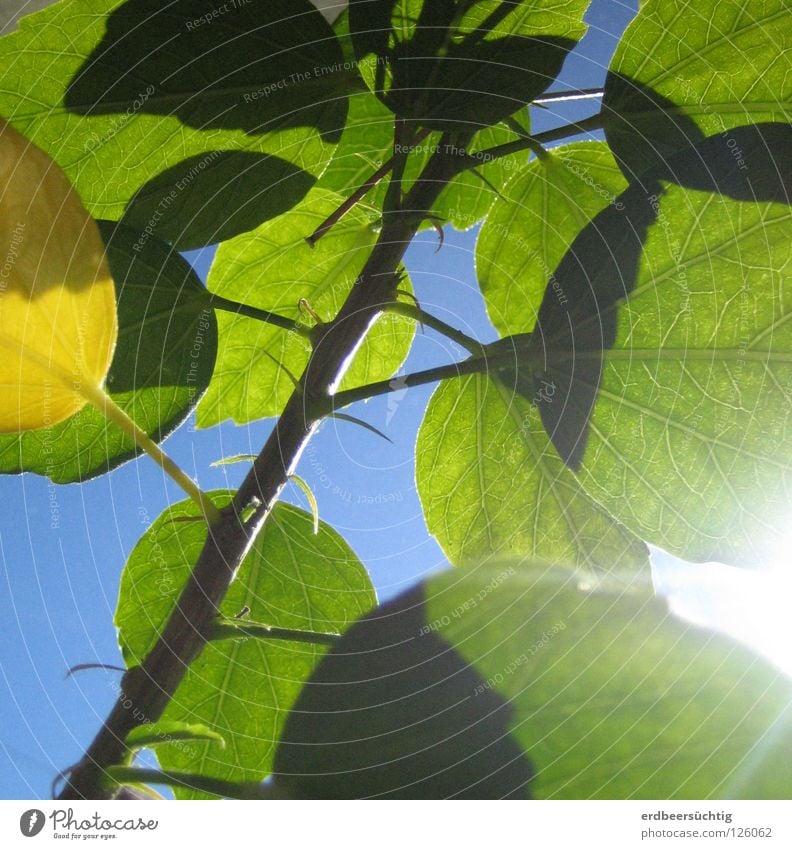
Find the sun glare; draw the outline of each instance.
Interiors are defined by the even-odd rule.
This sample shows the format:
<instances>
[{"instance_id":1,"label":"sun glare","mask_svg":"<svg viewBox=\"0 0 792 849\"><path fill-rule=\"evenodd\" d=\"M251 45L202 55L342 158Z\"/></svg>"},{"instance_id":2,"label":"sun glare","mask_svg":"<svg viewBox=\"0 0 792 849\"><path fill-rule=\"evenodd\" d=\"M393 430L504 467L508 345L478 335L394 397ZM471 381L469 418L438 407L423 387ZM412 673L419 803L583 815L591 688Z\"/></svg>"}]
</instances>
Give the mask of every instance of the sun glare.
<instances>
[{"instance_id":1,"label":"sun glare","mask_svg":"<svg viewBox=\"0 0 792 849\"><path fill-rule=\"evenodd\" d=\"M652 549L655 583L658 593L667 598L673 611L687 620L728 634L756 651L792 678L792 617L789 610L792 596L792 578L780 563L774 568L753 571L716 563L692 564L681 560L659 549Z\"/></svg>"}]
</instances>

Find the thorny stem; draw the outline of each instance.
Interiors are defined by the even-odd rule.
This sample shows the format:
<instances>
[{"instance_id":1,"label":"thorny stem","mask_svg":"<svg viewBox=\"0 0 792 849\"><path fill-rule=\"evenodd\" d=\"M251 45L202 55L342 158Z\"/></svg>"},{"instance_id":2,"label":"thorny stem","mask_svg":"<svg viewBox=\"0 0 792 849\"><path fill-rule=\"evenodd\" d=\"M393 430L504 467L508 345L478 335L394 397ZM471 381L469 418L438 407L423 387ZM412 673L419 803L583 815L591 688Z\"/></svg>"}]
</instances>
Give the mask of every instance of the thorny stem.
<instances>
[{"instance_id":1,"label":"thorny stem","mask_svg":"<svg viewBox=\"0 0 792 849\"><path fill-rule=\"evenodd\" d=\"M306 240L312 248L322 237L326 233L365 197L368 192L390 173L396 161L395 153L381 166L328 217ZM430 134L430 130L424 129L417 134L412 143L417 144Z\"/></svg>"},{"instance_id":2,"label":"thorny stem","mask_svg":"<svg viewBox=\"0 0 792 849\"><path fill-rule=\"evenodd\" d=\"M504 157L527 150L535 151L542 148L545 144L575 135L602 128L603 116L601 112L590 117L539 133L532 136L528 136L471 154L461 157L458 166L458 172L472 169Z\"/></svg>"},{"instance_id":3,"label":"thorny stem","mask_svg":"<svg viewBox=\"0 0 792 849\"><path fill-rule=\"evenodd\" d=\"M480 342L431 314L425 312L416 305L395 301L386 307L386 311L413 319L420 323L430 327L453 341L473 354L478 354L483 347Z\"/></svg>"},{"instance_id":4,"label":"thorny stem","mask_svg":"<svg viewBox=\"0 0 792 849\"><path fill-rule=\"evenodd\" d=\"M410 189L398 211L383 209L383 227L357 282L334 320L325 324L316 339L309 363L269 437L231 503L222 509L218 519L210 523L205 543L158 641L139 666L131 667L122 679L119 698L80 762L68 770L68 778L59 800L113 798L119 791L118 785L107 785L108 769L124 763L130 752L125 739L133 728L159 720L187 671L210 638L221 603L241 563L259 533L321 419L333 406L327 405L366 334L380 314L394 302L399 281L398 267L410 242L445 186L459 173L482 163L481 155L461 157L451 138L445 133L422 174ZM600 114L585 120L527 138L489 149L487 162L539 144L601 127ZM454 138L459 145L470 139Z\"/></svg>"},{"instance_id":5,"label":"thorny stem","mask_svg":"<svg viewBox=\"0 0 792 849\"><path fill-rule=\"evenodd\" d=\"M310 337L310 328L294 320L270 311L234 301L215 294L209 294L209 305L214 308L259 320L306 337Z\"/></svg>"},{"instance_id":6,"label":"thorny stem","mask_svg":"<svg viewBox=\"0 0 792 849\"><path fill-rule=\"evenodd\" d=\"M331 397L333 408L344 407L359 401L401 390L477 373L495 372L503 368L514 368L518 365L515 350L505 349L495 354L475 356L463 361L444 365L339 392ZM483 346L479 345L479 351Z\"/></svg>"},{"instance_id":7,"label":"thorny stem","mask_svg":"<svg viewBox=\"0 0 792 849\"><path fill-rule=\"evenodd\" d=\"M140 665L129 669L122 679L120 696L82 760L71 769L59 799L112 798L118 793L118 785L107 787L107 769L124 762L130 752L124 740L133 728L159 720L192 662L198 657L210 636L221 603L238 568L263 525L320 420L327 399L339 383L372 324L395 297L399 279L398 268L405 251L426 214L457 169L457 163L441 144L405 198L400 213L386 215L381 233L350 294L335 319L324 326L300 381L302 391L293 392L267 441L231 503L222 509L219 521L210 526L205 543L169 619L155 644Z\"/></svg>"}]
</instances>

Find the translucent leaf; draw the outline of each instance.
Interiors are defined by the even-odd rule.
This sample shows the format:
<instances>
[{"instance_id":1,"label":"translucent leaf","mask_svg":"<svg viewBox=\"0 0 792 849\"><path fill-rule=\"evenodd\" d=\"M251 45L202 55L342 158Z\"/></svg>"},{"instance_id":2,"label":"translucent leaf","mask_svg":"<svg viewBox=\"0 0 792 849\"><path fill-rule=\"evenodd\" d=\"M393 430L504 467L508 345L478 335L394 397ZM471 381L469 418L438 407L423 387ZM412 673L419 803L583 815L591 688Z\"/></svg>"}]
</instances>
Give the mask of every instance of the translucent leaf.
<instances>
[{"instance_id":1,"label":"translucent leaf","mask_svg":"<svg viewBox=\"0 0 792 849\"><path fill-rule=\"evenodd\" d=\"M621 39L610 64L603 103L606 136L628 179L707 137L745 124L788 120L788 106L792 97L792 78L788 59L792 46L792 23L788 0L763 0L747 3L742 0L706 0L692 4L686 0L647 0ZM732 145L735 158L740 158L739 145Z\"/></svg>"},{"instance_id":2,"label":"translucent leaf","mask_svg":"<svg viewBox=\"0 0 792 849\"><path fill-rule=\"evenodd\" d=\"M548 152L542 160L534 159L515 174L494 204L482 227L476 246L476 271L490 319L502 335L530 332L534 327L539 307L553 272L583 226L610 203L614 203L626 184L606 144L602 142L581 142L562 146Z\"/></svg>"},{"instance_id":3,"label":"translucent leaf","mask_svg":"<svg viewBox=\"0 0 792 849\"><path fill-rule=\"evenodd\" d=\"M572 473L564 467L545 434L535 405L497 379L475 375L443 382L431 398L418 437L416 449L416 480L428 529L437 538L451 562L460 565L498 556L554 557L591 575L609 573L616 577L648 569L647 546L614 520L585 493Z\"/></svg>"},{"instance_id":4,"label":"translucent leaf","mask_svg":"<svg viewBox=\"0 0 792 849\"><path fill-rule=\"evenodd\" d=\"M537 405L553 444L591 496L633 532L687 559L754 565L786 555L792 497L790 426L792 363L788 291L792 186L785 163L792 140L792 128L785 124L747 126L709 138L642 176L580 233L554 274L539 312L538 326L523 363L525 377L535 392L544 380L557 388ZM734 159L730 139L738 139L745 161Z\"/></svg>"},{"instance_id":5,"label":"translucent leaf","mask_svg":"<svg viewBox=\"0 0 792 849\"><path fill-rule=\"evenodd\" d=\"M118 323L118 341L105 386L111 398L154 440L161 441L185 420L205 390L212 374L217 349L217 329L213 311L209 307L206 289L188 264L170 246L153 237L142 243L140 232L111 222L99 222L116 288ZM64 422L25 433L0 436L0 471L8 473L31 472L46 475L57 484L83 481L114 468L139 453L134 441L89 404Z\"/></svg>"},{"instance_id":6,"label":"translucent leaf","mask_svg":"<svg viewBox=\"0 0 792 849\"><path fill-rule=\"evenodd\" d=\"M101 387L109 368L117 336L115 293L98 229L60 168L45 154L4 121L0 120L0 231L5 244L5 260L0 271L0 383L4 398L0 411L0 431L11 432L55 425L79 411L86 404L85 387Z\"/></svg>"},{"instance_id":7,"label":"translucent leaf","mask_svg":"<svg viewBox=\"0 0 792 849\"><path fill-rule=\"evenodd\" d=\"M212 742L178 741L157 746L157 755L164 769L183 770L234 781L262 780L270 770L275 745L287 713L325 648L297 640L244 638L210 642L188 671L161 721L204 725L227 741L224 750ZM250 620L292 630L337 634L376 603L376 599L364 567L343 539L329 526L321 522L318 536L313 533L313 516L288 504L279 503L243 562L218 614L229 620L246 608ZM207 533L204 523L179 521L201 515L193 502L183 502L168 509L152 525L134 549L122 576L116 619L123 654L129 666L139 663L157 639L201 550ZM232 492L209 493L219 507L228 502Z\"/></svg>"},{"instance_id":8,"label":"translucent leaf","mask_svg":"<svg viewBox=\"0 0 792 849\"><path fill-rule=\"evenodd\" d=\"M353 626L317 667L290 715L275 758L276 787L293 798L496 798L528 796L543 799L788 799L792 788L790 729L792 685L787 677L731 640L677 619L649 590L634 586L628 593L586 589L561 568L508 561L437 576L379 608Z\"/></svg>"}]
</instances>

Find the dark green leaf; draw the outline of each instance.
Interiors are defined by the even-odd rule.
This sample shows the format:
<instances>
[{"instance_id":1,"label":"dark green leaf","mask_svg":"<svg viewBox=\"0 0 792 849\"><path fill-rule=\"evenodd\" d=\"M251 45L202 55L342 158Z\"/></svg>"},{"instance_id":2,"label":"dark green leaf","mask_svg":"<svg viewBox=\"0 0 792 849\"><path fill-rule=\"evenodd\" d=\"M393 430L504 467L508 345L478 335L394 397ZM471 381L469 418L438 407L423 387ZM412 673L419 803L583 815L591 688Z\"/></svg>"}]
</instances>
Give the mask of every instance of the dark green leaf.
<instances>
[{"instance_id":1,"label":"dark green leaf","mask_svg":"<svg viewBox=\"0 0 792 849\"><path fill-rule=\"evenodd\" d=\"M290 162L273 155L213 150L186 159L160 173L141 187L130 200L122 218L124 222L141 230L148 229L184 250L221 242L255 228L264 220L275 217L288 210L307 193L315 182L315 177Z\"/></svg>"},{"instance_id":2,"label":"dark green leaf","mask_svg":"<svg viewBox=\"0 0 792 849\"><path fill-rule=\"evenodd\" d=\"M291 798L527 798L527 784L534 774L530 764L507 731L512 709L493 691L474 699L474 694L485 682L450 645L427 630L428 617L422 589L404 595L356 623L319 664L291 711L275 757L276 789Z\"/></svg>"},{"instance_id":3,"label":"dark green leaf","mask_svg":"<svg viewBox=\"0 0 792 849\"><path fill-rule=\"evenodd\" d=\"M382 607L351 628L317 668L290 715L275 758L276 788L293 797L500 797L528 792L535 798L671 799L788 798L792 790L792 685L786 677L728 639L683 622L668 613L665 604L637 586L624 593L587 590L562 569L504 563L439 576Z\"/></svg>"},{"instance_id":4,"label":"dark green leaf","mask_svg":"<svg viewBox=\"0 0 792 849\"><path fill-rule=\"evenodd\" d=\"M109 222L100 222L100 229L108 249L108 258L118 297L119 335L106 386L113 400L151 437L160 442L188 416L209 384L217 350L217 327L204 286L188 264L166 244L129 228ZM135 444L97 410L88 405L65 422L49 428L0 436L0 471L8 473L37 472L60 484L85 480L108 471L140 453Z\"/></svg>"},{"instance_id":5,"label":"dark green leaf","mask_svg":"<svg viewBox=\"0 0 792 849\"><path fill-rule=\"evenodd\" d=\"M562 7L549 3L434 2L419 0L384 0L377 2L353 1L350 5L349 23L358 59L374 54L376 61L362 69L373 90L393 112L435 129L457 129L470 133L481 127L497 123L537 97L554 80L567 53L586 30L581 19L588 2L577 0Z\"/></svg>"},{"instance_id":6,"label":"dark green leaf","mask_svg":"<svg viewBox=\"0 0 792 849\"><path fill-rule=\"evenodd\" d=\"M312 644L260 637L210 642L192 665L163 716L163 721L205 725L227 741L225 750L214 743L165 743L156 749L163 768L189 771L238 782L260 780L270 771L274 747L287 713L325 648ZM240 568L219 612L222 617L232 618L247 606L251 620L282 628L332 634L338 633L375 603L374 593L363 566L342 538L325 523L314 536L312 515L287 504L279 503ZM189 501L175 505L159 517L133 550L122 577L116 618L122 650L128 665L138 664L155 642L205 541L205 524L178 520L199 515L195 506ZM228 502L231 492L210 493L218 507Z\"/></svg>"},{"instance_id":7,"label":"dark green leaf","mask_svg":"<svg viewBox=\"0 0 792 849\"><path fill-rule=\"evenodd\" d=\"M336 100L329 112L325 98L344 87L337 74L343 65L340 47L330 27L307 0L254 0L210 8L204 0L187 0L165 5L155 0L129 0L115 7L107 18L104 36L70 81L63 101L68 109L83 115L116 114L133 105L147 85L154 89L139 108L149 114L176 116L186 125L199 129L243 130L249 134L258 134L284 127L313 127L324 134L339 135L345 116L344 98Z\"/></svg>"},{"instance_id":8,"label":"dark green leaf","mask_svg":"<svg viewBox=\"0 0 792 849\"><path fill-rule=\"evenodd\" d=\"M150 0L94 0L88 8L82 0L65 0L23 20L19 31L0 40L0 60L4 68L0 112L63 167L94 217L117 220L127 213L129 221L188 248L239 233L296 204L323 170L345 123L348 82L338 43L328 25L308 0L259 0L210 8L200 0L164 4Z\"/></svg>"}]
</instances>

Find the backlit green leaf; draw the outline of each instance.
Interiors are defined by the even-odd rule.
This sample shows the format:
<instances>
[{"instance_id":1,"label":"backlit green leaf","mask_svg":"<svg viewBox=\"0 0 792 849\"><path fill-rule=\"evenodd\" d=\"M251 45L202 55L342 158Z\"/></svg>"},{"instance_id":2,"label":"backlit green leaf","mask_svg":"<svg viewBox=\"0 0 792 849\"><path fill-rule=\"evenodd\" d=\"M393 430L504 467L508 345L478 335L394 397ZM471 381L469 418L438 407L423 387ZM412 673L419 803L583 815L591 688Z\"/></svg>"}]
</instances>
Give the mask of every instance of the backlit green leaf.
<instances>
[{"instance_id":1,"label":"backlit green leaf","mask_svg":"<svg viewBox=\"0 0 792 849\"><path fill-rule=\"evenodd\" d=\"M613 57L606 82L603 112L607 138L628 179L707 136L750 123L788 120L792 89L789 54L792 49L792 18L788 0L702 0L647 0L622 38Z\"/></svg>"},{"instance_id":2,"label":"backlit green leaf","mask_svg":"<svg viewBox=\"0 0 792 849\"><path fill-rule=\"evenodd\" d=\"M534 328L537 312L552 274L579 231L592 218L610 203L614 203L626 184L606 144L602 142L579 142L549 151L543 160L534 160L515 174L495 203L481 229L476 248L477 274L491 321L502 335L530 332Z\"/></svg>"},{"instance_id":3,"label":"backlit green leaf","mask_svg":"<svg viewBox=\"0 0 792 849\"><path fill-rule=\"evenodd\" d=\"M736 129L728 137L739 139L746 162L735 162L728 139L718 134L652 171L618 197L620 203L602 211L578 237L558 267L539 312L539 328L526 364L535 381L553 381L558 391L539 408L553 442L593 498L639 536L689 560L715 560L752 566L786 553L792 486L791 422L792 343L787 282L792 265L790 183L784 157L792 141L792 127L770 124Z\"/></svg>"},{"instance_id":4,"label":"backlit green leaf","mask_svg":"<svg viewBox=\"0 0 792 849\"><path fill-rule=\"evenodd\" d=\"M345 121L347 80L340 49L329 27L308 0L253 0L210 8L201 0L164 4L156 0L65 0L22 20L19 31L0 40L0 61L4 67L0 113L53 157L66 172L94 217L115 220L124 216L129 223L185 248L216 242L246 230L294 205L307 191L326 165Z\"/></svg>"},{"instance_id":5,"label":"backlit green leaf","mask_svg":"<svg viewBox=\"0 0 792 849\"><path fill-rule=\"evenodd\" d=\"M249 233L223 244L219 248L207 280L210 290L220 295L309 323L310 319L300 310L299 301L304 298L324 322L333 319L361 270L376 239L377 223L366 209L354 209L312 248L304 240L344 201L341 196L317 188L297 208ZM295 387L279 363L298 377L308 362L310 351L308 339L247 317L224 314L219 316L220 342L216 369L208 391L198 408L198 425L208 427L230 417L239 424L278 414ZM407 355L414 333L414 323L389 313L379 319L366 338L342 384L342 389L391 377ZM408 287L406 279L399 287Z\"/></svg>"},{"instance_id":6,"label":"backlit green leaf","mask_svg":"<svg viewBox=\"0 0 792 849\"><path fill-rule=\"evenodd\" d=\"M435 535L451 562L460 565L496 556L554 557L589 574L609 572L616 576L648 568L648 553L644 544L616 522L585 493L571 472L566 469L547 438L534 405L502 384L481 374L443 382L431 398L418 438L416 453L416 478L428 529Z\"/></svg>"},{"instance_id":7,"label":"backlit green leaf","mask_svg":"<svg viewBox=\"0 0 792 849\"><path fill-rule=\"evenodd\" d=\"M260 780L270 771L275 745L287 713L324 649L314 644L259 638L211 642L192 665L163 716L163 721L205 725L227 741L224 749L215 743L192 742L166 743L157 747L158 757L164 769L187 770L234 781ZM343 539L324 523L314 536L312 515L280 502L254 544L222 604L219 614L230 619L247 606L250 619L277 627L337 634L377 601L363 567ZM139 663L156 640L203 545L207 530L202 522L173 521L199 515L192 502L180 502L160 516L133 550L122 577L116 620L123 654L129 666ZM218 507L228 502L231 492L210 493Z\"/></svg>"}]
</instances>

